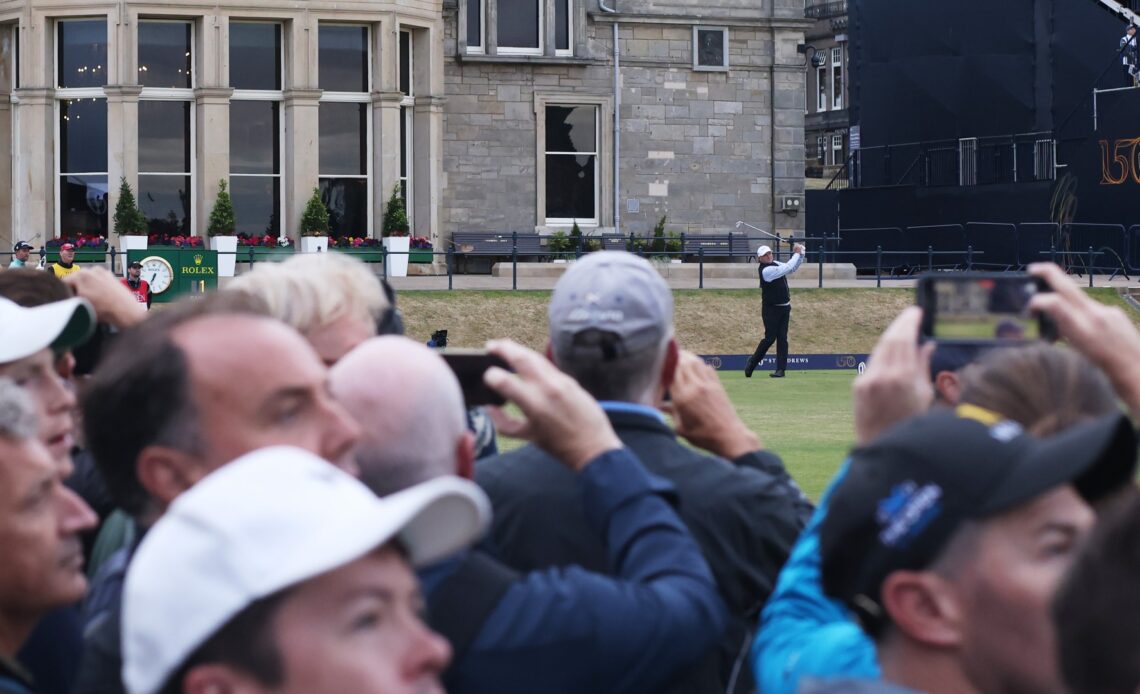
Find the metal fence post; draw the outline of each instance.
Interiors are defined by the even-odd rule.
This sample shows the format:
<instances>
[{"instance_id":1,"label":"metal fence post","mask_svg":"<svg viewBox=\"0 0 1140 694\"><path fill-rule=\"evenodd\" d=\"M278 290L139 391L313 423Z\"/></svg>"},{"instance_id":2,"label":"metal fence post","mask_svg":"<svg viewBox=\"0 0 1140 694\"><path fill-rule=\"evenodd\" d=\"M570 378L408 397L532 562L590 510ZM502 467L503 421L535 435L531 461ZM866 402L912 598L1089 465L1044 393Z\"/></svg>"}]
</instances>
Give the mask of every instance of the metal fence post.
<instances>
[{"instance_id":1,"label":"metal fence post","mask_svg":"<svg viewBox=\"0 0 1140 694\"><path fill-rule=\"evenodd\" d=\"M698 250L699 272L699 288L703 290L703 286L704 254L704 248L702 245Z\"/></svg>"},{"instance_id":2,"label":"metal fence post","mask_svg":"<svg viewBox=\"0 0 1140 694\"><path fill-rule=\"evenodd\" d=\"M446 261L448 281L448 289L449 291L453 289L453 274L452 265L454 261L454 248L450 246L447 248L445 261Z\"/></svg>"},{"instance_id":3,"label":"metal fence post","mask_svg":"<svg viewBox=\"0 0 1140 694\"><path fill-rule=\"evenodd\" d=\"M255 261L255 255L253 246L249 246L248 249L249 261L250 269L252 269Z\"/></svg>"},{"instance_id":4,"label":"metal fence post","mask_svg":"<svg viewBox=\"0 0 1140 694\"><path fill-rule=\"evenodd\" d=\"M113 246L110 246L109 250L110 260L110 269L113 274L116 274L115 264L116 254L117 249ZM126 273L126 268L124 267L121 272L124 276ZM125 262L125 256L124 258L124 264Z\"/></svg>"},{"instance_id":5,"label":"metal fence post","mask_svg":"<svg viewBox=\"0 0 1140 694\"><path fill-rule=\"evenodd\" d=\"M512 290L517 290L517 232L513 230L512 235Z\"/></svg>"},{"instance_id":6,"label":"metal fence post","mask_svg":"<svg viewBox=\"0 0 1140 694\"><path fill-rule=\"evenodd\" d=\"M934 253L932 245L928 245L928 271L933 271L933 255Z\"/></svg>"},{"instance_id":7,"label":"metal fence post","mask_svg":"<svg viewBox=\"0 0 1140 694\"><path fill-rule=\"evenodd\" d=\"M967 246L967 271L972 270L972 259L973 251L972 244Z\"/></svg>"},{"instance_id":8,"label":"metal fence post","mask_svg":"<svg viewBox=\"0 0 1140 694\"><path fill-rule=\"evenodd\" d=\"M881 270L882 250L882 246L878 245L876 249L876 284L877 288L881 288Z\"/></svg>"},{"instance_id":9,"label":"metal fence post","mask_svg":"<svg viewBox=\"0 0 1140 694\"><path fill-rule=\"evenodd\" d=\"M387 282L388 276L388 258L389 254L387 246L381 246L382 274L383 279Z\"/></svg>"},{"instance_id":10,"label":"metal fence post","mask_svg":"<svg viewBox=\"0 0 1140 694\"><path fill-rule=\"evenodd\" d=\"M822 289L823 285L824 257L826 249L826 234L821 239L821 243L818 252L818 270L817 287Z\"/></svg>"},{"instance_id":11,"label":"metal fence post","mask_svg":"<svg viewBox=\"0 0 1140 694\"><path fill-rule=\"evenodd\" d=\"M1056 259L1056 250L1055 245L1051 243L1050 250L1050 258L1052 263L1056 264L1057 260Z\"/></svg>"},{"instance_id":12,"label":"metal fence post","mask_svg":"<svg viewBox=\"0 0 1140 694\"><path fill-rule=\"evenodd\" d=\"M1094 251L1092 246L1089 246L1088 251L1088 261L1086 265L1088 273L1089 284L1089 288L1092 288L1094 286L1093 281L1093 269Z\"/></svg>"}]
</instances>

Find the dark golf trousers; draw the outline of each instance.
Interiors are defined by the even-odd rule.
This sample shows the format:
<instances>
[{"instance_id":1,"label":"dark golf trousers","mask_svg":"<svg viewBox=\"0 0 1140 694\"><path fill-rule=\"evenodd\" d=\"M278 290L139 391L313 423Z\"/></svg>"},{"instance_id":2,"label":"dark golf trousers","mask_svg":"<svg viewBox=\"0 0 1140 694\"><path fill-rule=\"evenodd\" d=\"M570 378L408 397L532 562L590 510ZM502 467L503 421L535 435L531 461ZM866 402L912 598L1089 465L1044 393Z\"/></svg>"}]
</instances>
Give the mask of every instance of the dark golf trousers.
<instances>
[{"instance_id":1,"label":"dark golf trousers","mask_svg":"<svg viewBox=\"0 0 1140 694\"><path fill-rule=\"evenodd\" d=\"M774 342L777 348L777 356L776 371L782 371L786 369L788 354L788 331L790 319L791 306L762 306L762 316L765 332L764 337L757 347L753 355L754 364L758 366Z\"/></svg>"}]
</instances>

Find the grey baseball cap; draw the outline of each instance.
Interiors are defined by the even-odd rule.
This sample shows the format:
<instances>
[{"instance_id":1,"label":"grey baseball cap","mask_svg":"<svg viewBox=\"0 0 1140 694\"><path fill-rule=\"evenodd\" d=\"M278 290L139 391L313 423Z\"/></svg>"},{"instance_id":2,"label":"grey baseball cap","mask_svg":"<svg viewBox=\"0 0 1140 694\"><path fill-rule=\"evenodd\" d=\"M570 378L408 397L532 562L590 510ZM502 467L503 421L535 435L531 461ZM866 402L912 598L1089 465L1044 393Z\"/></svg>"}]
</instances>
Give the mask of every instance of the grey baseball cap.
<instances>
[{"instance_id":1,"label":"grey baseball cap","mask_svg":"<svg viewBox=\"0 0 1140 694\"><path fill-rule=\"evenodd\" d=\"M661 343L673 331L673 299L671 291L662 277L645 259L623 251L601 251L587 255L573 264L555 285L548 309L550 337L554 352L562 356L597 356L608 359L617 356L610 345L580 338L587 330L613 334L622 354L634 353Z\"/></svg>"}]
</instances>

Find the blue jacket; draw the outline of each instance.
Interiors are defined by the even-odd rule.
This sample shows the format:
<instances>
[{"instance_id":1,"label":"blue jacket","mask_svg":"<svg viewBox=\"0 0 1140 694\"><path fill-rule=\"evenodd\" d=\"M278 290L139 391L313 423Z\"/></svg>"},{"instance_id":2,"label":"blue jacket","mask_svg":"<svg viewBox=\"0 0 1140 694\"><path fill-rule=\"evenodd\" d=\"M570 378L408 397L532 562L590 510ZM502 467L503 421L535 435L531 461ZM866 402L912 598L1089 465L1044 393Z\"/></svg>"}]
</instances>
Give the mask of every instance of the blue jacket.
<instances>
[{"instance_id":1,"label":"blue jacket","mask_svg":"<svg viewBox=\"0 0 1140 694\"><path fill-rule=\"evenodd\" d=\"M449 674L450 692L647 692L667 681L676 671L698 660L715 646L727 623L727 611L709 568L695 541L660 493L672 490L670 483L647 473L630 451L623 449L601 455L576 476L588 522L604 540L616 576L606 576L574 567L542 570L521 575L506 591L485 620L468 649ZM454 569L456 561L421 572L420 578L428 601Z\"/></svg>"},{"instance_id":2,"label":"blue jacket","mask_svg":"<svg viewBox=\"0 0 1140 694\"><path fill-rule=\"evenodd\" d=\"M832 677L878 679L880 675L875 645L850 616L845 605L823 594L819 550L819 530L828 508L831 495L844 478L850 462L845 462L825 493L808 525L798 540L761 615L760 631L752 646L753 666L759 689L763 694L796 694L803 678L828 678Z\"/></svg>"}]
</instances>

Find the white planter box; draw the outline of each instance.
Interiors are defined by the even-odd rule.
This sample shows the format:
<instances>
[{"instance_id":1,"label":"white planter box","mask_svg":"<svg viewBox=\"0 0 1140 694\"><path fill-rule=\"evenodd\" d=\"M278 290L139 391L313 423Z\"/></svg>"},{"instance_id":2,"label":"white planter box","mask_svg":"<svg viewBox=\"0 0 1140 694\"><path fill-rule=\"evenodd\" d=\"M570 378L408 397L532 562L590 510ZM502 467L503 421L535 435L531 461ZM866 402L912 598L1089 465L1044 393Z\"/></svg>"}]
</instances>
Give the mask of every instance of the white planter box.
<instances>
[{"instance_id":1,"label":"white planter box","mask_svg":"<svg viewBox=\"0 0 1140 694\"><path fill-rule=\"evenodd\" d=\"M388 252L386 261L387 265L387 275L391 277L407 277L410 245L410 236L383 238L383 244Z\"/></svg>"},{"instance_id":2,"label":"white planter box","mask_svg":"<svg viewBox=\"0 0 1140 694\"><path fill-rule=\"evenodd\" d=\"M329 238L326 236L301 236L301 252L305 253L324 252L328 252L328 244Z\"/></svg>"},{"instance_id":3,"label":"white planter box","mask_svg":"<svg viewBox=\"0 0 1140 694\"><path fill-rule=\"evenodd\" d=\"M209 238L210 249L217 252L218 272L220 277L233 277L235 272L237 241L237 236L220 235Z\"/></svg>"},{"instance_id":4,"label":"white planter box","mask_svg":"<svg viewBox=\"0 0 1140 694\"><path fill-rule=\"evenodd\" d=\"M121 255L120 265L123 277L127 277L127 251L132 250L146 250L148 247L148 237L144 235L119 235L119 248Z\"/></svg>"}]
</instances>

